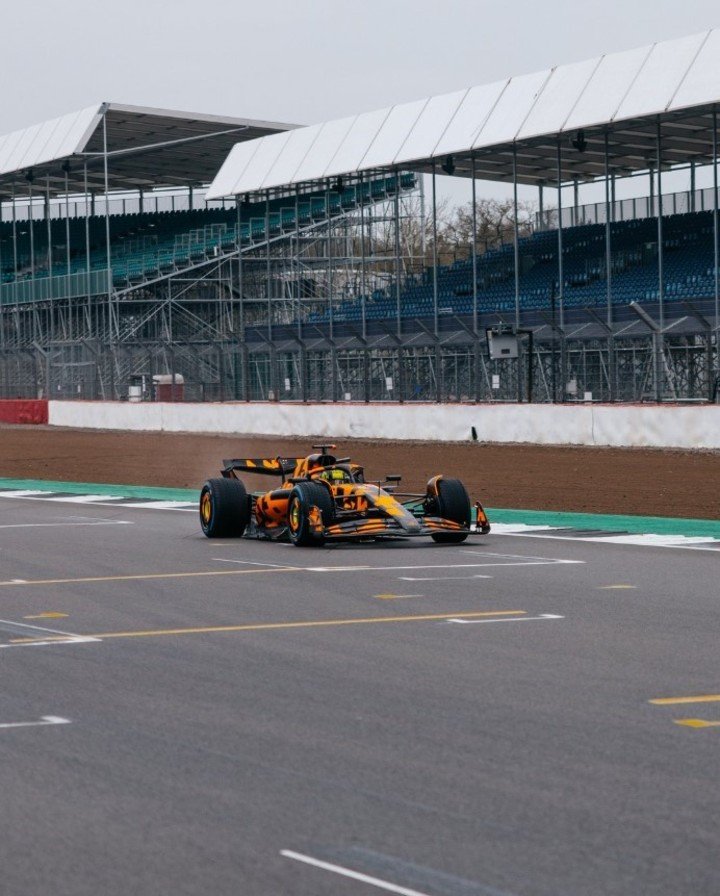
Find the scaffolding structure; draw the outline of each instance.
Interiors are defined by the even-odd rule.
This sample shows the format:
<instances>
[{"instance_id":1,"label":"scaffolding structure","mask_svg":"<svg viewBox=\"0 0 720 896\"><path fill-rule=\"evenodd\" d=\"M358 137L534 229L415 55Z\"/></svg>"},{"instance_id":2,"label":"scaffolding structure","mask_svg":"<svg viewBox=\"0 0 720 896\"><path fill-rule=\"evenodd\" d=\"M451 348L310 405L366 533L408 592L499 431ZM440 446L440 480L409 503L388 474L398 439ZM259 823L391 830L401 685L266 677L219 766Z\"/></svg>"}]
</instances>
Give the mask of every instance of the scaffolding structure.
<instances>
[{"instance_id":1,"label":"scaffolding structure","mask_svg":"<svg viewBox=\"0 0 720 896\"><path fill-rule=\"evenodd\" d=\"M123 399L141 382L141 397L152 398L153 377L182 378L185 400L351 401L717 401L720 381L720 226L718 204L718 99L707 86L720 34L708 34L583 63L306 128L104 104L0 140L0 220L12 225L12 240L0 242L0 269L11 273L0 286L0 396ZM712 218L714 294L674 299L666 291L664 221L673 210L662 189L666 171L711 168L714 186L701 199ZM622 177L648 176L651 188L642 217L656 219L656 296L619 304L614 293L615 184ZM113 214L158 212L162 190L174 208L225 210L225 220L177 235L171 260L152 268L119 270L111 236ZM492 308L484 298L476 215L478 188L483 180L504 181L512 188L515 224L512 245L513 308ZM464 178L473 213L468 247L471 311L460 313L444 305L439 288L438 225L440 180ZM604 303L580 308L568 303L563 267L568 227L578 223L578 185L602 183L606 202L594 205L593 219L604 226ZM521 183L538 188L538 228L556 231L558 282L544 307L530 308L522 299L518 192ZM431 285L430 308L413 313L404 299L409 288L420 281ZM488 333L514 335L518 358L493 358ZM85 227L85 251L71 258L71 228ZM18 259L17 233L29 227L30 256ZM102 246L91 251L90 234L103 228ZM548 192L555 197L555 211L544 208Z\"/></svg>"}]
</instances>

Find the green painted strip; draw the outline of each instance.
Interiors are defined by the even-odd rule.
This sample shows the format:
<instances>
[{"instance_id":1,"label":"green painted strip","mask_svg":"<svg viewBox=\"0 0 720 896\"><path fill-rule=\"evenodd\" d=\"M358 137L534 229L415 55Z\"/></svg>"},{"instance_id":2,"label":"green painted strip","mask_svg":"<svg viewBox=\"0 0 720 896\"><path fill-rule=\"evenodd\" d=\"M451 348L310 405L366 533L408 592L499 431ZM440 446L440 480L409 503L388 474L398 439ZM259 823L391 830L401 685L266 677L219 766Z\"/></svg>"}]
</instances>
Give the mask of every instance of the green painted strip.
<instances>
[{"instance_id":1,"label":"green painted strip","mask_svg":"<svg viewBox=\"0 0 720 896\"><path fill-rule=\"evenodd\" d=\"M81 495L86 494L101 494L113 497L122 497L174 501L197 501L200 489L155 488L151 487L117 484L64 482L59 481L20 479L6 479L0 478L0 489L17 490L28 490L54 492L55 491Z\"/></svg>"},{"instance_id":2,"label":"green painted strip","mask_svg":"<svg viewBox=\"0 0 720 896\"><path fill-rule=\"evenodd\" d=\"M720 521L622 515L601 515L581 513L495 508L487 508L489 520L501 523L522 523L528 525L542 525L565 528L588 529L629 532L635 534L678 535L720 538ZM82 483L27 479L0 479L0 489L16 490L57 491L74 494L105 494L112 497L125 497L141 499L196 502L200 489L158 488L118 484Z\"/></svg>"},{"instance_id":3,"label":"green painted strip","mask_svg":"<svg viewBox=\"0 0 720 896\"><path fill-rule=\"evenodd\" d=\"M490 522L509 523L523 523L529 525L544 525L556 527L613 531L623 531L635 534L679 535L699 537L710 537L720 539L720 521L693 519L636 516L632 515L601 515L580 513L490 508L486 508Z\"/></svg>"}]
</instances>

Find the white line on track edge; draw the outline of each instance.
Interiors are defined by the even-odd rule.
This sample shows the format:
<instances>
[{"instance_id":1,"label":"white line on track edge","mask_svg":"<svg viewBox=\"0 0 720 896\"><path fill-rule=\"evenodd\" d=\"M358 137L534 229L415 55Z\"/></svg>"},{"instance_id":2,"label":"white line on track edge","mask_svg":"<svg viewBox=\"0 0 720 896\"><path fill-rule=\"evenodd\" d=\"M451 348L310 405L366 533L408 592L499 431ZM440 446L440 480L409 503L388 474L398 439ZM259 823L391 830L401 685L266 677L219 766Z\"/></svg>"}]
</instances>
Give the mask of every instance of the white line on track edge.
<instances>
[{"instance_id":1,"label":"white line on track edge","mask_svg":"<svg viewBox=\"0 0 720 896\"><path fill-rule=\"evenodd\" d=\"M381 879L370 876L339 865L332 864L312 857L289 850L281 850L280 854L285 857L356 880L401 896L429 896L429 894L390 883Z\"/></svg>"}]
</instances>

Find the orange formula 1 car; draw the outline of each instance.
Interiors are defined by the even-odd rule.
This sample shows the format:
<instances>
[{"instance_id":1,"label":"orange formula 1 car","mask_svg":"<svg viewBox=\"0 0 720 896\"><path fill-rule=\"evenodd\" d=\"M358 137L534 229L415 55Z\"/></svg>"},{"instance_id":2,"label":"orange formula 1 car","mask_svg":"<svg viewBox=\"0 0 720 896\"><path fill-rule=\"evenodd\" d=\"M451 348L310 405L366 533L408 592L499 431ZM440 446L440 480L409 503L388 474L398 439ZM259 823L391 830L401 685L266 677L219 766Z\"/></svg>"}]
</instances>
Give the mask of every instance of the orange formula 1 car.
<instances>
[{"instance_id":1,"label":"orange formula 1 car","mask_svg":"<svg viewBox=\"0 0 720 896\"><path fill-rule=\"evenodd\" d=\"M208 538L250 536L289 540L296 546L319 546L327 541L384 537L430 536L435 542L456 544L464 541L471 532L488 533L490 526L480 502L473 505L461 480L436 476L428 482L425 494L404 494L397 491L401 476L387 476L384 483L369 483L365 481L363 468L346 458L337 458L328 453L335 445L312 446L318 452L303 458L241 459L225 460L221 478L209 479L202 488L200 499L200 521L203 532ZM248 493L237 473L242 471L276 476L281 479L280 487L269 491Z\"/></svg>"}]
</instances>

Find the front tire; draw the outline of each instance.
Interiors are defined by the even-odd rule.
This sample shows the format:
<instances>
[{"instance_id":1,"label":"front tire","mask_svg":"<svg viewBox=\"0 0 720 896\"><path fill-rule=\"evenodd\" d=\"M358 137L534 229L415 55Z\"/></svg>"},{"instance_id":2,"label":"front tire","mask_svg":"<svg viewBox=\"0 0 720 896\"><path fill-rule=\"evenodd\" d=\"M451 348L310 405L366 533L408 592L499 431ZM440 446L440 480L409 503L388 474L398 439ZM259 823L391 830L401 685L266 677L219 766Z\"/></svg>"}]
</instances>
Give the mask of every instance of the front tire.
<instances>
[{"instance_id":1,"label":"front tire","mask_svg":"<svg viewBox=\"0 0 720 896\"><path fill-rule=\"evenodd\" d=\"M328 488L324 485L317 482L308 481L299 483L291 491L288 504L288 533L291 543L298 547L315 546L322 546L325 540L323 536L318 537L312 531L310 521L310 510L313 505L320 509L323 525L327 526L334 518L334 500Z\"/></svg>"},{"instance_id":2,"label":"front tire","mask_svg":"<svg viewBox=\"0 0 720 896\"><path fill-rule=\"evenodd\" d=\"M221 478L208 480L202 488L199 506L201 529L208 538L218 538L241 537L249 522L250 510L247 492L242 482L236 479Z\"/></svg>"},{"instance_id":3,"label":"front tire","mask_svg":"<svg viewBox=\"0 0 720 896\"><path fill-rule=\"evenodd\" d=\"M471 502L467 491L460 479L442 478L437 481L437 496L433 496L434 508L440 517L454 522L468 529L471 524ZM432 539L438 543L462 543L467 539L469 532L444 532L432 534Z\"/></svg>"}]
</instances>

